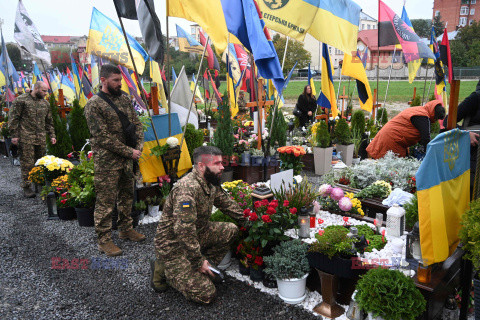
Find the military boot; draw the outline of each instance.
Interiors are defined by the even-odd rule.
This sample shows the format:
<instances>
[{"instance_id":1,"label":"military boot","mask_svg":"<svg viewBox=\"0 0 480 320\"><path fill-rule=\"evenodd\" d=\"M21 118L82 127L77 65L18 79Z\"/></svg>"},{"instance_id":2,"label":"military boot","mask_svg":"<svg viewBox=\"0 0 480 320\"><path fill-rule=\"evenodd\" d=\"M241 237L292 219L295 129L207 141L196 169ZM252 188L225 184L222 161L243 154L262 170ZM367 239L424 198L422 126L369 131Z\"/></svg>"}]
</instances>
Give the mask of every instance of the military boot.
<instances>
[{"instance_id":1,"label":"military boot","mask_svg":"<svg viewBox=\"0 0 480 320\"><path fill-rule=\"evenodd\" d=\"M131 229L127 231L120 231L119 234L119 238L122 239L129 239L127 240L138 242L143 240L146 238L145 235L139 233L132 228L133 229Z\"/></svg>"},{"instance_id":2,"label":"military boot","mask_svg":"<svg viewBox=\"0 0 480 320\"><path fill-rule=\"evenodd\" d=\"M150 285L154 291L158 293L166 291L168 287L168 285L166 281L165 272L165 266L163 262L161 260L157 259L151 259L150 262Z\"/></svg>"},{"instance_id":3,"label":"military boot","mask_svg":"<svg viewBox=\"0 0 480 320\"><path fill-rule=\"evenodd\" d=\"M23 187L23 194L25 198L35 198L36 195L29 186L25 186L27 187Z\"/></svg>"},{"instance_id":4,"label":"military boot","mask_svg":"<svg viewBox=\"0 0 480 320\"><path fill-rule=\"evenodd\" d=\"M113 243L113 241L109 241L103 244L98 244L98 247L99 251L103 252L108 256L117 256L122 254L123 252L122 250Z\"/></svg>"}]
</instances>

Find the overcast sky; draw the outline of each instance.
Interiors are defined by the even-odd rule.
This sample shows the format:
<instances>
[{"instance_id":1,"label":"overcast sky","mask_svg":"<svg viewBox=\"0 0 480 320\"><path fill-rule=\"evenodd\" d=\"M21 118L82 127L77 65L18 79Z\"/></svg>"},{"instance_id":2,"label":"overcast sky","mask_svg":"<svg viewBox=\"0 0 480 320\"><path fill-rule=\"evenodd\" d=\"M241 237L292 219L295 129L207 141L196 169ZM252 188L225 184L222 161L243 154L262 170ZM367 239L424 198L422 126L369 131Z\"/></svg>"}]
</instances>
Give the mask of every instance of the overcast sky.
<instances>
[{"instance_id":1,"label":"overcast sky","mask_svg":"<svg viewBox=\"0 0 480 320\"><path fill-rule=\"evenodd\" d=\"M31 18L42 35L68 35L73 36L88 35L89 26L93 7L95 7L104 14L117 21L114 5L112 0L23 0L24 5ZM2 28L5 41L9 42L14 41L13 36L15 14L18 0L0 0L0 18L4 22ZM406 7L410 19L431 19L432 15L433 0L407 0ZM353 0L361 6L364 12L377 19L378 11L378 0ZM155 5L155 9L162 25L162 32L166 35L166 20L165 16L166 8L165 0L154 0ZM170 30L170 35L176 35L175 24L177 24L189 31L188 27L191 23L183 19L175 18L169 18ZM124 23L128 33L135 36L141 36L138 22L124 19ZM401 15L403 0L384 0L384 2L394 10L399 15Z\"/></svg>"}]
</instances>

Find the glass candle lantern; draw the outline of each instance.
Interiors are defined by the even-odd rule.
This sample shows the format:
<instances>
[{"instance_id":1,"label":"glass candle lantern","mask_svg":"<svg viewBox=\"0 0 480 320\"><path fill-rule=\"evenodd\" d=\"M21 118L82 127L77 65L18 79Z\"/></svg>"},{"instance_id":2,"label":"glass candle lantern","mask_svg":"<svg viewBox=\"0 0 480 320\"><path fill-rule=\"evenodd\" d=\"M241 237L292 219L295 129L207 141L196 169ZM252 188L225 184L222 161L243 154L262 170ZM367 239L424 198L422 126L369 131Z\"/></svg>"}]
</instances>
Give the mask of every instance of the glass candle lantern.
<instances>
[{"instance_id":1,"label":"glass candle lantern","mask_svg":"<svg viewBox=\"0 0 480 320\"><path fill-rule=\"evenodd\" d=\"M418 221L414 226L412 232L407 234L407 243L406 258L412 258L418 261L421 261L422 259L420 240L419 230L419 226Z\"/></svg>"},{"instance_id":2,"label":"glass candle lantern","mask_svg":"<svg viewBox=\"0 0 480 320\"><path fill-rule=\"evenodd\" d=\"M377 233L380 234L383 223L383 214L381 213L377 213L376 216L375 220L376 222Z\"/></svg>"},{"instance_id":3,"label":"glass candle lantern","mask_svg":"<svg viewBox=\"0 0 480 320\"><path fill-rule=\"evenodd\" d=\"M300 210L300 213L298 217L299 228L299 232L298 233L300 238L308 238L310 235L310 217L306 208L302 207Z\"/></svg>"},{"instance_id":4,"label":"glass candle lantern","mask_svg":"<svg viewBox=\"0 0 480 320\"><path fill-rule=\"evenodd\" d=\"M47 196L47 204L48 216L48 220L55 220L59 219L59 218L57 214L56 197L54 192L49 192Z\"/></svg>"},{"instance_id":5,"label":"glass candle lantern","mask_svg":"<svg viewBox=\"0 0 480 320\"><path fill-rule=\"evenodd\" d=\"M405 218L404 219L405 214L405 210L401 207L395 204L387 211L387 215L386 226L388 236L398 237L402 236L404 232Z\"/></svg>"},{"instance_id":6,"label":"glass candle lantern","mask_svg":"<svg viewBox=\"0 0 480 320\"><path fill-rule=\"evenodd\" d=\"M426 284L430 282L431 278L431 266L425 266L420 262L417 269L417 278L420 283L424 283Z\"/></svg>"}]
</instances>

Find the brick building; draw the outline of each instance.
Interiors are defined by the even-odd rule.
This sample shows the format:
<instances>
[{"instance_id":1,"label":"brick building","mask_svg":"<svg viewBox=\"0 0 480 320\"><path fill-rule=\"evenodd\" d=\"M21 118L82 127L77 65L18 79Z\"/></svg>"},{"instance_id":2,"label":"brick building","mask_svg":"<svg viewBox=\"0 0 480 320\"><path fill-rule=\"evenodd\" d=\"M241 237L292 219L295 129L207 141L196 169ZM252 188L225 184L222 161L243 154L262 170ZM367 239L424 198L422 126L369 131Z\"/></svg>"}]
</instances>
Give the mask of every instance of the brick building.
<instances>
[{"instance_id":1,"label":"brick building","mask_svg":"<svg viewBox=\"0 0 480 320\"><path fill-rule=\"evenodd\" d=\"M459 28L469 25L473 23L473 21L478 21L480 17L480 6L477 2L477 0L434 0L433 16L441 15L441 20L447 23L447 31L449 32L457 30Z\"/></svg>"}]
</instances>

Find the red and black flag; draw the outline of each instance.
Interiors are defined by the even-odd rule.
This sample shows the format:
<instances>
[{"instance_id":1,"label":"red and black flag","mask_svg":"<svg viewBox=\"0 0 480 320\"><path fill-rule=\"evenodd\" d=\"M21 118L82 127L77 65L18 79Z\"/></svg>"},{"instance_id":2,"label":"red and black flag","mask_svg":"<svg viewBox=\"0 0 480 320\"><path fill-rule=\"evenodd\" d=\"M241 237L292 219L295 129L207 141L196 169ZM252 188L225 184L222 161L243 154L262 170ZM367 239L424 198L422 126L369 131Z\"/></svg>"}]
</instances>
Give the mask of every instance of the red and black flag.
<instances>
[{"instance_id":1,"label":"red and black flag","mask_svg":"<svg viewBox=\"0 0 480 320\"><path fill-rule=\"evenodd\" d=\"M445 28L441 44L440 45L440 52L441 60L444 66L447 66L448 70L448 80L450 84L453 79L454 79L452 62L451 57L450 45L448 37L447 29Z\"/></svg>"},{"instance_id":2,"label":"red and black flag","mask_svg":"<svg viewBox=\"0 0 480 320\"><path fill-rule=\"evenodd\" d=\"M220 70L219 64L218 60L216 56L211 48L210 43L209 42L206 49L208 54L207 56L208 68L211 69ZM200 32L200 42L202 46L205 46L206 44L206 39L203 33L204 32Z\"/></svg>"}]
</instances>

